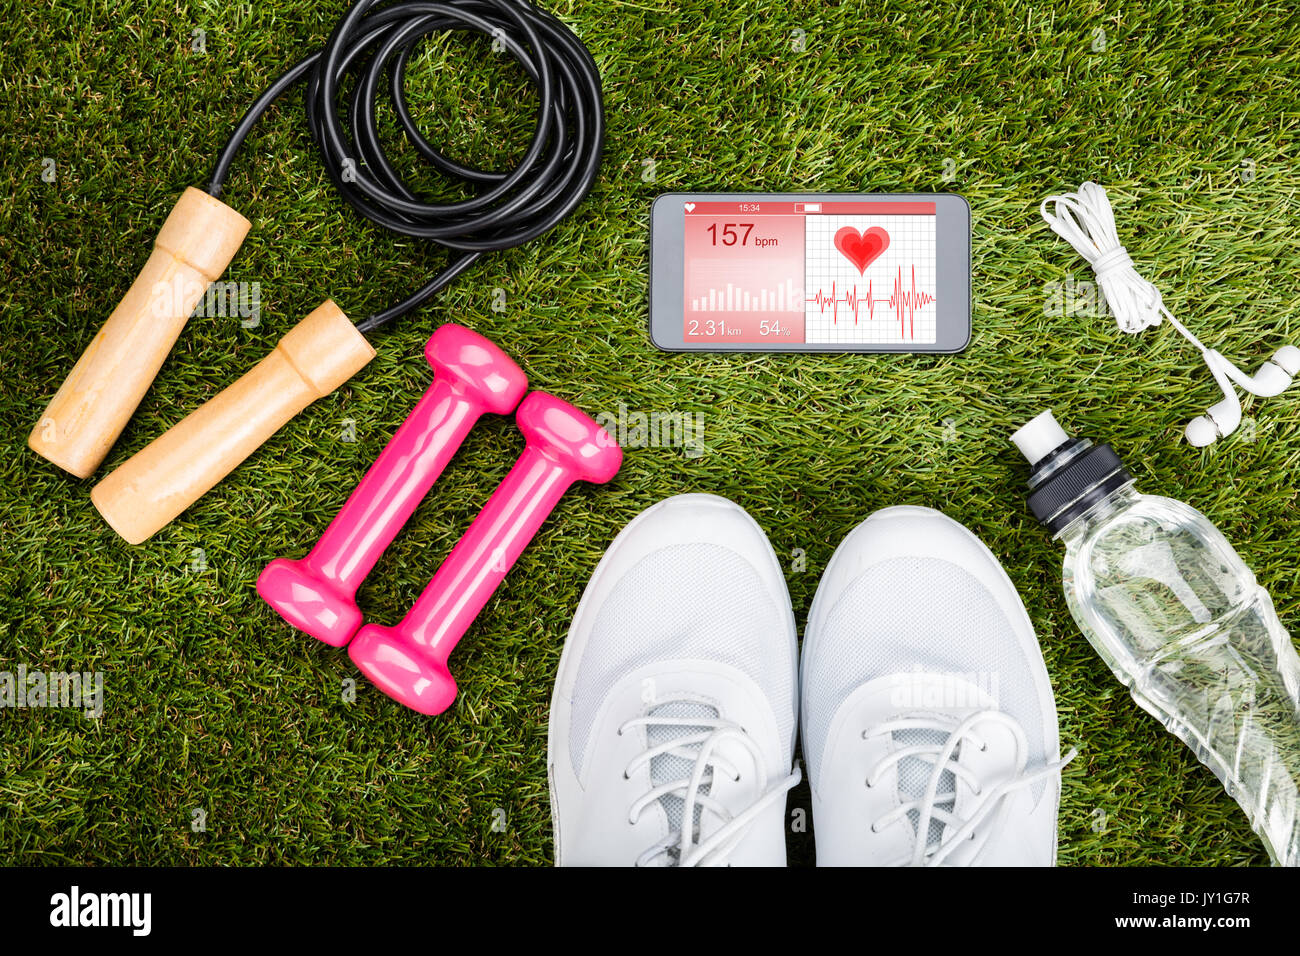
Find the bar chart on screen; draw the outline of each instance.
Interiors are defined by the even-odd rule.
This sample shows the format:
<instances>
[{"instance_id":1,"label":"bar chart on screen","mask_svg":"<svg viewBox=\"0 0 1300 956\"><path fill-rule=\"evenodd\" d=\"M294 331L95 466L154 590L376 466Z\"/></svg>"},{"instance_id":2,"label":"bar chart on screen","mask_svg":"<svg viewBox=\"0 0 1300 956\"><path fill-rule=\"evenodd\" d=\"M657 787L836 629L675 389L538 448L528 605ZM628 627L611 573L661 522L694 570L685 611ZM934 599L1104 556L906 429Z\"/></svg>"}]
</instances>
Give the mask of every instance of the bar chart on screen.
<instances>
[{"instance_id":1,"label":"bar chart on screen","mask_svg":"<svg viewBox=\"0 0 1300 956\"><path fill-rule=\"evenodd\" d=\"M802 315L804 308L802 289L791 279L786 279L783 283L770 287L753 289L741 288L731 283L707 289L707 293L691 299L690 312L790 312Z\"/></svg>"}]
</instances>

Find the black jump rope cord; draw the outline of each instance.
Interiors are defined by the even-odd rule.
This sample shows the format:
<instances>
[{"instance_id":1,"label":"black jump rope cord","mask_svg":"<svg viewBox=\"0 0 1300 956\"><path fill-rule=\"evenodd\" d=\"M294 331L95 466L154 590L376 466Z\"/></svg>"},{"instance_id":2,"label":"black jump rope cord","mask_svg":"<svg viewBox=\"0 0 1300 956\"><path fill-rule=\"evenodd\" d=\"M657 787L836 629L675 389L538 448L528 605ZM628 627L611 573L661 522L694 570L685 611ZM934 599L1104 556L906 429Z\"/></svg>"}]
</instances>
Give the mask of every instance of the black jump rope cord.
<instances>
[{"instance_id":1,"label":"black jump rope cord","mask_svg":"<svg viewBox=\"0 0 1300 956\"><path fill-rule=\"evenodd\" d=\"M561 21L523 0L445 0L441 2L397 2L371 13L381 0L361 0L338 22L323 48L295 65L271 85L247 110L219 155L207 191L218 198L237 153L258 120L278 97L304 78L307 122L325 169L341 196L361 215L388 230L444 246L453 259L409 298L358 323L360 332L372 331L420 307L489 251L509 249L543 234L569 214L589 192L598 172L604 133L603 105L599 73L589 51ZM540 98L532 140L521 162L505 174L466 166L444 155L421 135L407 107L404 86L407 62L423 36L446 30L472 30L491 37L523 67ZM471 184L479 193L468 200L447 204L423 203L398 175L379 143L376 110L381 80L386 72L395 117L415 150L446 177ZM339 101L345 76L354 81L344 121Z\"/></svg>"}]
</instances>

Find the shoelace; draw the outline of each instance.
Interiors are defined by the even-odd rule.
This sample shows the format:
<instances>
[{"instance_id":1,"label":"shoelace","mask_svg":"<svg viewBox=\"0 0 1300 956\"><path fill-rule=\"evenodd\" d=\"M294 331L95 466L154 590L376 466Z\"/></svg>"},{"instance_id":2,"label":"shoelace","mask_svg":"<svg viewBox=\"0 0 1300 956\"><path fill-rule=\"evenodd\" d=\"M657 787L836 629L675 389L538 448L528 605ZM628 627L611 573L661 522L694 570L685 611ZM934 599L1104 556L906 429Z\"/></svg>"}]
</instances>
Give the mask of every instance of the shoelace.
<instances>
[{"instance_id":1,"label":"shoelace","mask_svg":"<svg viewBox=\"0 0 1300 956\"><path fill-rule=\"evenodd\" d=\"M802 779L798 767L788 776L769 786L761 752L757 744L739 724L724 719L697 716L679 717L645 715L625 722L618 730L619 736L638 727L665 726L705 728L649 748L630 762L624 773L629 777L658 756L667 754L695 761L691 777L669 781L654 788L634 802L629 811L629 823L635 825L644 811L665 797L674 796L683 799L682 824L642 853L636 861L636 866L647 866L676 849L679 867L726 865L728 855L763 811L779 800ZM716 772L739 780L739 770L716 750L726 740L737 741L751 754L758 776L758 789L762 794L751 806L736 814L701 788L711 785ZM694 822L697 808L722 820L721 825L706 839L700 842Z\"/></svg>"},{"instance_id":2,"label":"shoelace","mask_svg":"<svg viewBox=\"0 0 1300 956\"><path fill-rule=\"evenodd\" d=\"M1058 772L1078 755L1074 748L1063 758L1026 773L1028 743L1018 722L1000 711L982 709L960 721L934 716L902 718L885 722L863 733L863 739L909 730L938 731L949 735L943 745L922 745L900 748L883 757L869 773L866 782L868 788L889 767L910 757L934 762L922 799L903 802L871 824L873 832L906 819L910 812L917 812L915 847L911 855L898 861L898 865L921 866L939 866L997 810L1008 796ZM938 789L944 774L951 773L955 780L965 783L976 796L982 795L983 785L971 769L957 762L953 757L964 742L983 750L988 745L974 728L987 720L1000 723L1011 729L1016 745L1016 774L992 787L974 812L964 819L939 804L948 803L955 806L956 790L940 793ZM929 843L927 837L933 820L944 824L947 836L938 843Z\"/></svg>"}]
</instances>

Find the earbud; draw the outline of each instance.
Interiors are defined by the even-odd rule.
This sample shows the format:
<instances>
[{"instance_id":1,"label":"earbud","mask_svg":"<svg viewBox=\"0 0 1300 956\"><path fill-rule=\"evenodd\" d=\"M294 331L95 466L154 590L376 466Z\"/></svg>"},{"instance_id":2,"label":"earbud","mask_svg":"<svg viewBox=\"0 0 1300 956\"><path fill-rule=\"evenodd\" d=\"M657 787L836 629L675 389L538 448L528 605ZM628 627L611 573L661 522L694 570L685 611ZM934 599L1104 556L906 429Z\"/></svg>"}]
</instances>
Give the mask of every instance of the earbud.
<instances>
[{"instance_id":1,"label":"earbud","mask_svg":"<svg viewBox=\"0 0 1300 956\"><path fill-rule=\"evenodd\" d=\"M1185 436L1189 444L1195 447L1205 447L1221 437L1231 434L1239 426L1242 416L1240 400L1231 380L1245 379L1244 375L1215 350L1207 350L1202 354L1206 364L1223 392L1224 398L1207 410L1206 414L1198 417L1190 422L1185 429Z\"/></svg>"},{"instance_id":2,"label":"earbud","mask_svg":"<svg viewBox=\"0 0 1300 956\"><path fill-rule=\"evenodd\" d=\"M1185 430L1185 437L1188 443L1194 447L1205 447L1211 444L1221 436L1217 424L1207 415L1200 416L1188 423Z\"/></svg>"},{"instance_id":3,"label":"earbud","mask_svg":"<svg viewBox=\"0 0 1300 956\"><path fill-rule=\"evenodd\" d=\"M1291 377L1300 374L1300 348L1288 345L1279 349L1273 356L1270 361L1284 369Z\"/></svg>"},{"instance_id":4,"label":"earbud","mask_svg":"<svg viewBox=\"0 0 1300 956\"><path fill-rule=\"evenodd\" d=\"M1262 365L1250 385L1240 383L1256 395L1266 397L1278 395L1291 385L1294 377L1300 370L1300 350L1293 346L1284 346Z\"/></svg>"},{"instance_id":5,"label":"earbud","mask_svg":"<svg viewBox=\"0 0 1300 956\"><path fill-rule=\"evenodd\" d=\"M1263 364L1253 377L1249 377L1216 350L1208 349L1202 353L1206 363L1224 393L1224 399L1213 406L1203 415L1190 422L1185 430L1185 436L1190 445L1204 447L1236 430L1242 418L1240 400L1233 386L1233 382L1256 396L1269 397L1279 395L1291 385L1296 374L1300 372L1300 348L1288 345L1281 348Z\"/></svg>"}]
</instances>

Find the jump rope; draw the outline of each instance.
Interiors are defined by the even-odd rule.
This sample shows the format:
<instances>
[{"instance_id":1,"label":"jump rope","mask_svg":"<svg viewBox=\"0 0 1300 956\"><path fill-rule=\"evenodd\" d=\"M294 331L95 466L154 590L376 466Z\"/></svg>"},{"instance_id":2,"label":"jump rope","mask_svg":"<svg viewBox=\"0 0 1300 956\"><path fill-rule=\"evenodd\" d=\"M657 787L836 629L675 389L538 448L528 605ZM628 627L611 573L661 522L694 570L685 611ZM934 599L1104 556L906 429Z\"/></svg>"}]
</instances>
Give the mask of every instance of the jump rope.
<instances>
[{"instance_id":1,"label":"jump rope","mask_svg":"<svg viewBox=\"0 0 1300 956\"><path fill-rule=\"evenodd\" d=\"M356 325L360 332L371 332L422 306L487 252L511 249L543 234L564 219L588 194L599 170L604 126L600 77L591 55L573 33L556 18L525 3L500 0L443 3L403 2L374 13L376 0L356 4L336 26L324 48L301 61L271 85L246 112L217 159L208 193L219 198L239 149L259 119L281 95L305 79L306 120L324 167L342 198L365 218L399 235L431 241L453 252L453 260L410 297ZM534 84L540 100L532 141L518 166L508 173L480 170L446 156L421 135L406 101L404 75L421 38L435 32L467 29L485 34L512 54ZM445 177L485 191L470 199L450 204L423 203L396 171L381 145L376 121L380 87L385 74L396 120L415 150ZM347 76L355 79L346 129L337 103Z\"/></svg>"},{"instance_id":2,"label":"jump rope","mask_svg":"<svg viewBox=\"0 0 1300 956\"><path fill-rule=\"evenodd\" d=\"M330 299L292 329L260 364L117 469L94 488L91 497L109 524L133 544L148 538L224 477L302 408L343 384L376 354L364 335L420 308L488 252L506 250L538 237L564 219L589 193L600 165L605 123L599 70L586 47L560 20L522 0L446 0L442 2L397 2L375 11L380 0L360 0L337 23L324 46L281 75L246 111L218 156L207 191L187 188L160 231L153 252L137 280L51 401L28 442L35 451L80 478L92 475L121 433L209 284L223 273L252 224L219 199L241 147L260 118L285 92L303 82L306 119L322 165L340 196L364 218L396 234L426 241L447 250L451 259L412 295L354 325ZM519 164L507 173L480 169L446 156L421 134L408 106L404 83L411 59L423 37L452 30L486 35L522 67L540 99L531 140ZM446 203L423 201L394 166L380 139L378 107L384 85L398 126L419 157L446 178L476 192L466 200Z\"/></svg>"}]
</instances>

